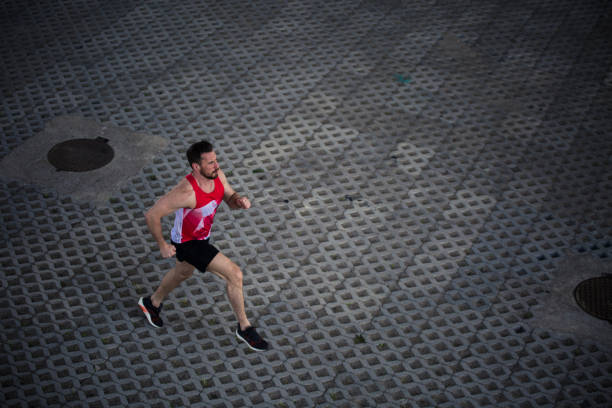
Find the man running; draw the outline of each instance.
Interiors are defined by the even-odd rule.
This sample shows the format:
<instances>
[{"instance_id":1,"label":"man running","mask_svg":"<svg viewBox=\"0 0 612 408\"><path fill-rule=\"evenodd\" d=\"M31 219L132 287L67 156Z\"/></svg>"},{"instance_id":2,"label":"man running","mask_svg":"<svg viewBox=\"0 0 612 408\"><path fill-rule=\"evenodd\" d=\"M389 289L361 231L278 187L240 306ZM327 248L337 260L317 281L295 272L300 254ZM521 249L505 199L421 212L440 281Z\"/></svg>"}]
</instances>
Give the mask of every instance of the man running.
<instances>
[{"instance_id":1,"label":"man running","mask_svg":"<svg viewBox=\"0 0 612 408\"><path fill-rule=\"evenodd\" d=\"M176 255L176 265L165 275L156 291L149 297L140 298L138 303L151 325L162 328L163 322L160 316L163 299L182 282L191 276L196 268L203 272L208 270L225 280L228 297L238 323L235 335L255 351L268 350L268 343L260 337L246 316L243 293L243 274L239 267L209 242L210 231L218 207L223 200L233 209L248 209L251 205L250 201L233 190L219 166L213 147L209 142L202 141L192 145L187 152L187 158L192 172L179 182L177 186L158 200L145 214L147 225L158 245L163 258L169 258ZM161 218L175 212L175 219L171 234L171 245L163 238Z\"/></svg>"}]
</instances>

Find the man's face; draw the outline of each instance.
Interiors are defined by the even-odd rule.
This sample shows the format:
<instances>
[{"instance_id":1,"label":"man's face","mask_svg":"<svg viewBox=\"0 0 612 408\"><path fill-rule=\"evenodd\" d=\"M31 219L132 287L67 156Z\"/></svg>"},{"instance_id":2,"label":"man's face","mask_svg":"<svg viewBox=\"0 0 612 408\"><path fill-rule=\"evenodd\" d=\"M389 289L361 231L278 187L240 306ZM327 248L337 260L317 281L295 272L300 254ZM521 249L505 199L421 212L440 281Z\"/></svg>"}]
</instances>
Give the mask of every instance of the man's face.
<instances>
[{"instance_id":1,"label":"man's face","mask_svg":"<svg viewBox=\"0 0 612 408\"><path fill-rule=\"evenodd\" d=\"M197 166L199 167L199 173L204 177L208 179L215 180L218 176L219 167L216 156L215 151L207 153L202 153L200 157L200 162Z\"/></svg>"}]
</instances>

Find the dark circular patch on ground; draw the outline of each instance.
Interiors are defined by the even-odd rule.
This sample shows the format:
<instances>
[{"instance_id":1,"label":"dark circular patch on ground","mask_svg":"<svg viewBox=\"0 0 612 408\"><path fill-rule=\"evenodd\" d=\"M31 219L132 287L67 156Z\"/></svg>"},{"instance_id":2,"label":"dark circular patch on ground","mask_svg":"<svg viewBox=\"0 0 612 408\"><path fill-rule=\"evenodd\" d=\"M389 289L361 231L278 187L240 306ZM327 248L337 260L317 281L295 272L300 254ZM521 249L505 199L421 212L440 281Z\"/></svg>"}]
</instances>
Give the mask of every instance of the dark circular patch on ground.
<instances>
[{"instance_id":1,"label":"dark circular patch on ground","mask_svg":"<svg viewBox=\"0 0 612 408\"><path fill-rule=\"evenodd\" d=\"M106 139L100 137L95 139L74 139L65 141L57 144L50 149L47 155L48 161L59 171L82 172L94 170L102 167L111 162L114 157L114 151Z\"/></svg>"},{"instance_id":2,"label":"dark circular patch on ground","mask_svg":"<svg viewBox=\"0 0 612 408\"><path fill-rule=\"evenodd\" d=\"M579 306L586 312L595 317L612 322L612 277L608 276L602 276L585 280L578 284L574 291L574 296Z\"/></svg>"}]
</instances>

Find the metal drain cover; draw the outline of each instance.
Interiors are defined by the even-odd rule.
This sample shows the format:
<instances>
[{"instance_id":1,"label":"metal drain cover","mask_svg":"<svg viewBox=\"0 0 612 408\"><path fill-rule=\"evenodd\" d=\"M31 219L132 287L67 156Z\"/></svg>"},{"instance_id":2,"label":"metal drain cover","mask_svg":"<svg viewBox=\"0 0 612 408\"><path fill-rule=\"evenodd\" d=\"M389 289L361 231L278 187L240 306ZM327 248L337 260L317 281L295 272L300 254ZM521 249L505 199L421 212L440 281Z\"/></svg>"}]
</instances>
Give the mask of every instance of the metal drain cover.
<instances>
[{"instance_id":1,"label":"metal drain cover","mask_svg":"<svg viewBox=\"0 0 612 408\"><path fill-rule=\"evenodd\" d=\"M589 279L582 282L575 288L574 295L579 306L586 312L595 317L612 322L612 277L606 276L604 277L598 277Z\"/></svg>"},{"instance_id":2,"label":"metal drain cover","mask_svg":"<svg viewBox=\"0 0 612 408\"><path fill-rule=\"evenodd\" d=\"M48 161L59 171L82 172L94 170L102 167L109 163L114 157L114 151L106 139L99 137L95 139L74 139L65 141L57 144L50 149L47 155Z\"/></svg>"}]
</instances>

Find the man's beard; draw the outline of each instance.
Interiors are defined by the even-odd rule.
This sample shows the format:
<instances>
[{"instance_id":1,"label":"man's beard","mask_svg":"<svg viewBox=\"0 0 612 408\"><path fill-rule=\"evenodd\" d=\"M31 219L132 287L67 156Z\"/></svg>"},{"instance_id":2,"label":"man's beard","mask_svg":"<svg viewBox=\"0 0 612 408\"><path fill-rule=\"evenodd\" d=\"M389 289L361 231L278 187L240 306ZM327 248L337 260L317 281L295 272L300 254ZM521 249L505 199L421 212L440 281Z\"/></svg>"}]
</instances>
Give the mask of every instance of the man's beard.
<instances>
[{"instance_id":1,"label":"man's beard","mask_svg":"<svg viewBox=\"0 0 612 408\"><path fill-rule=\"evenodd\" d=\"M218 170L214 171L210 174L206 175L208 174L204 173L203 169L201 169L200 172L201 175L206 178L210 180L215 180L218 176Z\"/></svg>"}]
</instances>

